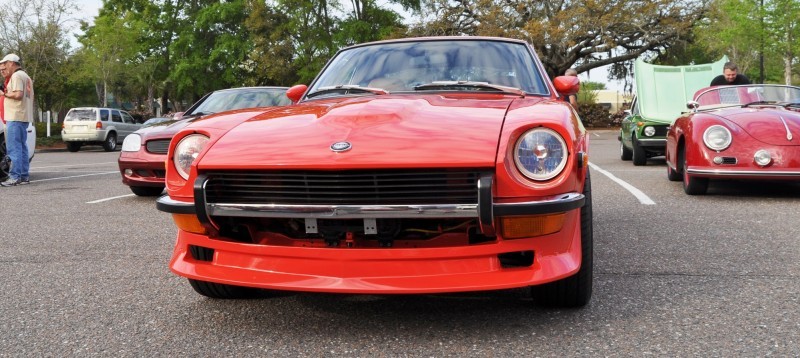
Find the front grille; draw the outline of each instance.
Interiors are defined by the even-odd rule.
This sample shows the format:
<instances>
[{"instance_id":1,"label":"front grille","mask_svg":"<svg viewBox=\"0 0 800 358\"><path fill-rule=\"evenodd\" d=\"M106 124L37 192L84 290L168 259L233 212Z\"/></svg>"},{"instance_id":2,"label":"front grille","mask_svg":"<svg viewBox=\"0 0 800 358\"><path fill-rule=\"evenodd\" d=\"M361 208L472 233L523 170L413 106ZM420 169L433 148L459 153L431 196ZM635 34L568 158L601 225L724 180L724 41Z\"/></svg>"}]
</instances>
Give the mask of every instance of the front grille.
<instances>
[{"instance_id":1,"label":"front grille","mask_svg":"<svg viewBox=\"0 0 800 358\"><path fill-rule=\"evenodd\" d=\"M147 151L152 153L159 154L167 154L169 146L171 139L163 139L159 140L151 140L146 143L146 147Z\"/></svg>"},{"instance_id":2,"label":"front grille","mask_svg":"<svg viewBox=\"0 0 800 358\"><path fill-rule=\"evenodd\" d=\"M439 170L425 171L344 171L330 172L308 171L231 171L206 173L208 177L205 194L208 203L265 203L288 204L340 205L464 204L473 204L478 202L477 182L481 175L479 171L449 170Z\"/></svg>"},{"instance_id":3,"label":"front grille","mask_svg":"<svg viewBox=\"0 0 800 358\"><path fill-rule=\"evenodd\" d=\"M665 137L667 134L669 127L670 126L664 125L648 125L642 128L644 128L650 126L654 128L655 130L655 134L651 137ZM644 135L644 130L642 129L642 138L651 138Z\"/></svg>"},{"instance_id":4,"label":"front grille","mask_svg":"<svg viewBox=\"0 0 800 358\"><path fill-rule=\"evenodd\" d=\"M722 164L729 165L733 165L737 164L737 158L733 157L722 157Z\"/></svg>"}]
</instances>

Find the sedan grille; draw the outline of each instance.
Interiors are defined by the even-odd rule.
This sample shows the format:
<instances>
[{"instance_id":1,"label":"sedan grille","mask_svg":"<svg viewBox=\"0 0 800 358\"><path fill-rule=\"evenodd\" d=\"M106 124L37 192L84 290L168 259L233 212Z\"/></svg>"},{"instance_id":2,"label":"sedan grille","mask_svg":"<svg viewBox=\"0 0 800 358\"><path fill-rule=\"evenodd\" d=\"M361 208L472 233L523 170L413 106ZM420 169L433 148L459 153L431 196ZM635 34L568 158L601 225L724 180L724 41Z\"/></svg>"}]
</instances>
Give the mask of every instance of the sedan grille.
<instances>
[{"instance_id":1,"label":"sedan grille","mask_svg":"<svg viewBox=\"0 0 800 358\"><path fill-rule=\"evenodd\" d=\"M309 171L241 171L209 172L205 191L207 203L266 203L289 204L342 205L434 204L473 204L478 202L478 183L481 173L477 171L462 171L435 170L431 171L345 171L331 172Z\"/></svg>"},{"instance_id":2,"label":"sedan grille","mask_svg":"<svg viewBox=\"0 0 800 358\"><path fill-rule=\"evenodd\" d=\"M162 139L160 140L151 140L146 143L146 147L147 151L152 153L159 154L167 154L168 152L169 146L171 139Z\"/></svg>"}]
</instances>

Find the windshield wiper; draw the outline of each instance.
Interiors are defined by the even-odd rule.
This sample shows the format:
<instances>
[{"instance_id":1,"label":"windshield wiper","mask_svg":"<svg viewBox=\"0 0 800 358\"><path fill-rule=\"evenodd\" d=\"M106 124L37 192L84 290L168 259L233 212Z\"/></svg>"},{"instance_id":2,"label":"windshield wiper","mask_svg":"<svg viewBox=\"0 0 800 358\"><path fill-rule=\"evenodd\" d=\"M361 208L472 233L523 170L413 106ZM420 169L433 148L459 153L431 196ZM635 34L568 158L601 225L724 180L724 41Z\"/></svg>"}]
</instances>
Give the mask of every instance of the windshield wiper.
<instances>
[{"instance_id":1,"label":"windshield wiper","mask_svg":"<svg viewBox=\"0 0 800 358\"><path fill-rule=\"evenodd\" d=\"M748 107L754 105L767 105L771 104L774 105L778 103L774 101L766 101L760 100L762 101L756 101L745 104L742 105L743 108Z\"/></svg>"},{"instance_id":2,"label":"windshield wiper","mask_svg":"<svg viewBox=\"0 0 800 358\"><path fill-rule=\"evenodd\" d=\"M430 83L419 85L414 87L414 90L420 91L421 90L434 90L465 89L485 89L492 90L504 93L514 94L524 98L526 95L525 91L524 91L519 88L505 86L493 84L487 82L465 81L435 81Z\"/></svg>"},{"instance_id":3,"label":"windshield wiper","mask_svg":"<svg viewBox=\"0 0 800 358\"><path fill-rule=\"evenodd\" d=\"M380 88L366 87L355 85L338 85L336 86L320 87L320 89L307 95L306 97L310 98L325 94L336 92L340 92L344 94L354 93L358 92L363 93L370 93L378 95L382 95L389 94L388 91Z\"/></svg>"}]
</instances>

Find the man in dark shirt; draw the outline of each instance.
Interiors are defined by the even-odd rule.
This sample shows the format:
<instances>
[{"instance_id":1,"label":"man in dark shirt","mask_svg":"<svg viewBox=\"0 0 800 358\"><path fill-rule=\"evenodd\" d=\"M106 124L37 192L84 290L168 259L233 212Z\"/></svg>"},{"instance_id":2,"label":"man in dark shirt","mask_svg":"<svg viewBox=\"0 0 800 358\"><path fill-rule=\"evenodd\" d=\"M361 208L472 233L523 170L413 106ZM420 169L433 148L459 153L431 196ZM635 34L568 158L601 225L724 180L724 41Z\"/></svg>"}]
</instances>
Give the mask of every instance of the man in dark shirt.
<instances>
[{"instance_id":1,"label":"man in dark shirt","mask_svg":"<svg viewBox=\"0 0 800 358\"><path fill-rule=\"evenodd\" d=\"M723 74L716 77L712 80L710 86L729 85L744 85L751 84L749 78L742 74L738 74L738 68L736 64L732 62L725 62L723 69Z\"/></svg>"}]
</instances>

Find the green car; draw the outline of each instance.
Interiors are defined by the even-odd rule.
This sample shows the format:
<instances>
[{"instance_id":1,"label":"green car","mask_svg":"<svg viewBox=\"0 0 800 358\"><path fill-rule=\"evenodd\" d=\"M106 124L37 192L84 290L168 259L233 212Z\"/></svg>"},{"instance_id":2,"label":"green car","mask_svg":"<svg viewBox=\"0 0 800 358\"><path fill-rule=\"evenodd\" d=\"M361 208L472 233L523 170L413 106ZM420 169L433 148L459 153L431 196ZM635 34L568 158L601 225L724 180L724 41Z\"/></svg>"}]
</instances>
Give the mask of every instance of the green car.
<instances>
[{"instance_id":1,"label":"green car","mask_svg":"<svg viewBox=\"0 0 800 358\"><path fill-rule=\"evenodd\" d=\"M646 165L648 158L664 155L666 147L666 136L668 128L681 114L686 108L686 104L697 90L707 87L713 78L722 73L724 64L729 59L725 56L715 63L683 66L668 66L647 64L641 59L637 59L634 66L634 76L636 87L636 94L630 110L626 110L626 114L621 123L619 139L622 160L632 160L634 165L639 166Z\"/></svg>"}]
</instances>

